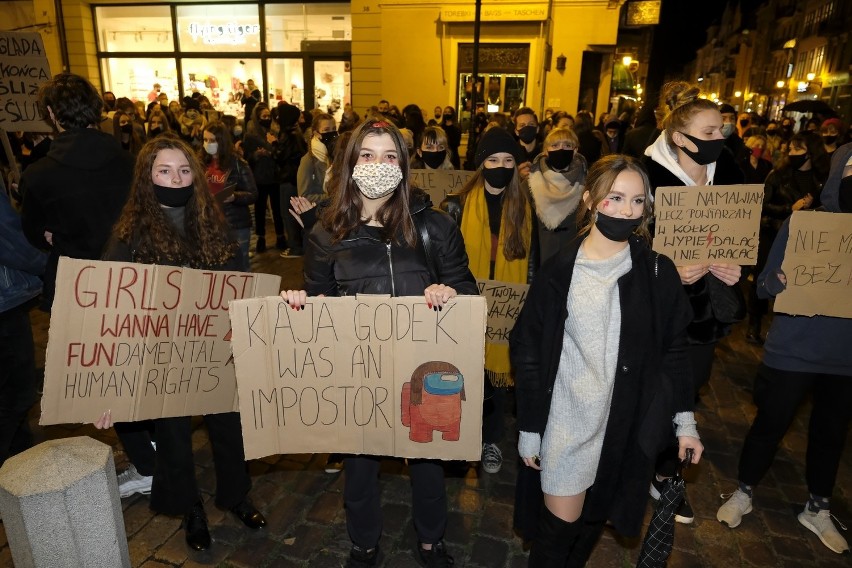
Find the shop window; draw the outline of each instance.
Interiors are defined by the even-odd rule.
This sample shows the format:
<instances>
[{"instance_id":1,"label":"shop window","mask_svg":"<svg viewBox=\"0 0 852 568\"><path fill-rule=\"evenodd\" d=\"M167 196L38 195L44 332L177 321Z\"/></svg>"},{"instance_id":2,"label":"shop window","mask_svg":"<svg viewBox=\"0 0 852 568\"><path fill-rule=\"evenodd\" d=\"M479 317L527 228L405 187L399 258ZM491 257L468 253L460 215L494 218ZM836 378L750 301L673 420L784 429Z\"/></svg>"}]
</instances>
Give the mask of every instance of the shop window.
<instances>
[{"instance_id":1,"label":"shop window","mask_svg":"<svg viewBox=\"0 0 852 568\"><path fill-rule=\"evenodd\" d=\"M177 6L177 25L180 51L221 52L260 52L260 24L257 6L248 4L214 5Z\"/></svg>"},{"instance_id":2,"label":"shop window","mask_svg":"<svg viewBox=\"0 0 852 568\"><path fill-rule=\"evenodd\" d=\"M118 97L127 97L134 101L139 100L148 102L152 93L156 93L153 84L160 84L159 92L167 95L170 101L178 99L178 82L175 59L170 58L111 58L102 60L102 76L106 91L111 91Z\"/></svg>"},{"instance_id":3,"label":"shop window","mask_svg":"<svg viewBox=\"0 0 852 568\"><path fill-rule=\"evenodd\" d=\"M244 119L244 108L240 102L243 91L250 79L263 94L263 86L261 82L261 61L257 59L203 59L185 58L181 60L183 89L185 96L190 96L196 92L206 96L217 111Z\"/></svg>"},{"instance_id":4,"label":"shop window","mask_svg":"<svg viewBox=\"0 0 852 568\"><path fill-rule=\"evenodd\" d=\"M170 10L168 6L129 6L125 7L95 7L95 15L98 30L97 35L98 50L104 52L171 52L175 50Z\"/></svg>"},{"instance_id":5,"label":"shop window","mask_svg":"<svg viewBox=\"0 0 852 568\"><path fill-rule=\"evenodd\" d=\"M270 51L303 51L303 42L312 41L351 41L351 11L349 3L331 4L268 4L265 9L266 27L266 48Z\"/></svg>"},{"instance_id":6,"label":"shop window","mask_svg":"<svg viewBox=\"0 0 852 568\"><path fill-rule=\"evenodd\" d=\"M269 84L269 99L271 104L275 105L280 101L284 101L301 109L305 109L304 92L305 85L302 59L270 59L267 64L267 73Z\"/></svg>"},{"instance_id":7,"label":"shop window","mask_svg":"<svg viewBox=\"0 0 852 568\"><path fill-rule=\"evenodd\" d=\"M341 121L344 105L351 102L351 77L349 61L327 60L314 61L314 108L317 108L334 116L337 122Z\"/></svg>"}]
</instances>

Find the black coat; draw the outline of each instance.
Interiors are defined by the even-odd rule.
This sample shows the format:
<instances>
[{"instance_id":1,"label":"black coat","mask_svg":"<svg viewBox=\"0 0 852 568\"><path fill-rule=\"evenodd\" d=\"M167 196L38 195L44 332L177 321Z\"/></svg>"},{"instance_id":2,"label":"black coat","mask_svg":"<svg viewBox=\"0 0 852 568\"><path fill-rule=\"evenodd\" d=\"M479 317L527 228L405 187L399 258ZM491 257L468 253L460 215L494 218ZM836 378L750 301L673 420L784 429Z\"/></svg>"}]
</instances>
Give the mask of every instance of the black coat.
<instances>
[{"instance_id":1,"label":"black coat","mask_svg":"<svg viewBox=\"0 0 852 568\"><path fill-rule=\"evenodd\" d=\"M258 195L257 188L252 171L245 160L235 154L233 156L234 164L228 171L226 186L234 186L234 201L220 204L230 227L235 230L249 228L253 226L252 216L248 206L256 202Z\"/></svg>"},{"instance_id":2,"label":"black coat","mask_svg":"<svg viewBox=\"0 0 852 568\"><path fill-rule=\"evenodd\" d=\"M615 379L610 413L595 481L587 495L583 515L586 521L610 521L620 533L631 537L638 534L643 520L648 489L656 457L672 440L674 433L672 419L675 413L693 410L694 392L691 370L686 357L686 328L693 316L677 272L671 260L655 253L638 237L630 237L632 269L617 281L621 308L621 327ZM511 359L516 378L517 424L520 431L545 434L564 336L565 321L568 317L567 300L580 240L543 265L532 284L525 304L513 329L510 340ZM518 494L526 498L516 501L516 509L536 504L530 484L536 477L527 472L519 478ZM516 510L516 522L533 519L530 515ZM524 533L533 527L515 526Z\"/></svg>"},{"instance_id":3,"label":"black coat","mask_svg":"<svg viewBox=\"0 0 852 568\"><path fill-rule=\"evenodd\" d=\"M46 308L52 304L59 256L81 259L99 259L111 231L127 199L133 174L134 160L113 137L93 128L64 131L56 136L46 157L31 165L22 175L20 190L23 195L22 224L27 239L35 246L50 252L44 279L45 283L43 300ZM45 230L53 233L53 246L48 244L44 236Z\"/></svg>"},{"instance_id":4,"label":"black coat","mask_svg":"<svg viewBox=\"0 0 852 568\"><path fill-rule=\"evenodd\" d=\"M331 236L321 223L317 223L310 231L304 257L305 288L309 295L343 296L358 294L390 294L394 296L420 296L429 285L433 284L424 250L420 242L413 248L395 241L390 243L375 236L368 227L361 225L341 241L334 243ZM468 267L468 259L461 235L453 220L446 214L431 208L431 203L424 194L412 194L410 214L427 228L431 242L430 256L436 267L439 283L453 287L458 294L479 294L475 280Z\"/></svg>"},{"instance_id":5,"label":"black coat","mask_svg":"<svg viewBox=\"0 0 852 568\"><path fill-rule=\"evenodd\" d=\"M697 344L703 344L714 343L730 333L730 325L721 323L715 318L710 300L707 279L716 277L708 273L700 280L693 284L684 286L691 303L694 315L693 322L689 325L688 336L690 343ZM737 166L731 153L723 149L716 163L716 168L712 182L713 185L731 185L744 183L744 175L741 169ZM674 187L685 186L684 182L662 165L654 161L650 157L646 156L644 163L648 172L651 188L654 193L658 187Z\"/></svg>"}]
</instances>

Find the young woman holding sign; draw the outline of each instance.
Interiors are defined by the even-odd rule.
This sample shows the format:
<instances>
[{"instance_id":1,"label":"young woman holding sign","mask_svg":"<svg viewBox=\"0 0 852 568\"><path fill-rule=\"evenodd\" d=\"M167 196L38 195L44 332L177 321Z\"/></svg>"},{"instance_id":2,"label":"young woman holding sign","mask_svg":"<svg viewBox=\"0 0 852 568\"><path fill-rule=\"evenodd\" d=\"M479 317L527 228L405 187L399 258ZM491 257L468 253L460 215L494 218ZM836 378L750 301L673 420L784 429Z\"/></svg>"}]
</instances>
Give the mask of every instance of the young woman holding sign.
<instances>
[{"instance_id":1,"label":"young woman holding sign","mask_svg":"<svg viewBox=\"0 0 852 568\"><path fill-rule=\"evenodd\" d=\"M676 432L681 460L693 449L692 463L698 463L703 450L692 413L694 395L686 353L686 330L692 314L672 260L650 251L647 226L651 218L651 197L647 177L639 163L626 155L603 156L590 169L579 209L579 238L543 266L533 282L510 339L512 364L516 374L517 420L520 433L518 448L527 472L541 471L539 493L544 492L544 502L528 565L537 568L584 567L607 520L626 537L639 535L646 507L645 485L652 476L656 456ZM530 498L515 507L534 507L542 501L520 485L523 476L520 471L518 492L527 491Z\"/></svg>"},{"instance_id":2,"label":"young woman holding sign","mask_svg":"<svg viewBox=\"0 0 852 568\"><path fill-rule=\"evenodd\" d=\"M281 296L293 308L304 306L307 295L341 296L359 294L390 294L394 296L425 296L426 302L437 310L457 294L478 294L476 283L467 266L468 262L461 236L451 218L430 207L428 197L409 186L409 162L407 148L400 132L390 121L371 119L356 128L341 157L345 160L336 187L330 188L331 202L320 213L320 219L308 236L304 260L306 290L285 290ZM378 475L381 458L376 456L349 456L344 459L345 477L344 498L348 531L353 544L346 567L355 568L381 565L380 543L382 520ZM447 521L447 502L443 468L438 460L408 460L413 494L413 518L418 540L415 557L421 565L433 567L451 566L453 562L442 540ZM420 241L422 234L428 234L431 244Z\"/></svg>"},{"instance_id":3,"label":"young woman holding sign","mask_svg":"<svg viewBox=\"0 0 852 568\"><path fill-rule=\"evenodd\" d=\"M240 270L242 263L240 250L208 189L204 168L188 145L175 136L164 134L147 143L139 153L129 198L114 229L103 260L166 265L218 270ZM197 485L193 458L191 416L153 420L157 445L155 453L145 423L122 424L117 431L132 463L154 469L150 508L159 513L183 516L187 544L195 550L205 550L211 545L206 516ZM239 412L205 415L216 472L216 506L233 512L247 527L255 529L265 526L265 519L248 498L251 481L246 468ZM97 428L109 428L112 424L111 413L107 412L94 423Z\"/></svg>"},{"instance_id":4,"label":"young woman holding sign","mask_svg":"<svg viewBox=\"0 0 852 568\"><path fill-rule=\"evenodd\" d=\"M738 468L738 487L717 512L717 519L731 528L739 526L744 515L752 511L753 491L769 469L782 439L796 415L801 401L810 393L813 403L808 432L808 446L806 456L806 479L810 497L798 519L801 524L817 535L826 547L839 554L849 552L849 545L831 521L830 504L852 414L852 352L849 348L849 339L852 335L852 319L819 315L808 317L791 315L775 312L764 348L764 356L754 387L754 397L757 413L744 441ZM821 194L824 211L852 214L852 144L846 144L835 151L828 179ZM773 244L765 267L757 279L758 295L764 298L774 297L787 287L787 277L781 269L790 233L789 219L783 223ZM832 234L833 243L840 241L840 235ZM820 294L818 288L811 288L813 294Z\"/></svg>"},{"instance_id":5,"label":"young woman holding sign","mask_svg":"<svg viewBox=\"0 0 852 568\"><path fill-rule=\"evenodd\" d=\"M652 189L671 186L696 186L741 184L745 180L742 171L736 166L733 156L724 148L725 138L721 132L722 118L717 105L709 100L700 98L698 88L684 82L673 82L665 85L660 100L660 109L662 133L645 152L645 162ZM677 269L693 309L694 317L687 330L689 344L687 352L693 375L695 395L710 378L716 343L728 334L734 319L721 311L720 306L743 303L742 295L734 293L741 274L741 266L725 263L707 263L699 265L678 266ZM673 476L677 462L676 448L673 446L660 457L657 468L658 475L650 489L651 496L657 500L664 479ZM684 499L676 515L676 521L688 524L693 522L694 515L688 501ZM720 297L727 298L727 302L713 302Z\"/></svg>"}]
</instances>

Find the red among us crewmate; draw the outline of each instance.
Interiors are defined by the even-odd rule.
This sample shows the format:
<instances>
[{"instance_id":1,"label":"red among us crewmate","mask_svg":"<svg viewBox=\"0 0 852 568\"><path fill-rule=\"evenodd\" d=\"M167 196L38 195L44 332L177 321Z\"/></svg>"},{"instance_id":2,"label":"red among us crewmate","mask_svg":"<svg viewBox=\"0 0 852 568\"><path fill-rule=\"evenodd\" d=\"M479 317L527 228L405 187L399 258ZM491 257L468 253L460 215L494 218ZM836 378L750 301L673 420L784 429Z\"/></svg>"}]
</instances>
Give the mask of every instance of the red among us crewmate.
<instances>
[{"instance_id":1,"label":"red among us crewmate","mask_svg":"<svg viewBox=\"0 0 852 568\"><path fill-rule=\"evenodd\" d=\"M411 381L404 383L402 393L402 424L411 428L409 435L411 441L425 443L432 441L434 431L442 432L442 439L446 441L459 441L460 433L462 403L465 399L463 376L457 367L447 362L432 361L419 365L412 374Z\"/></svg>"}]
</instances>

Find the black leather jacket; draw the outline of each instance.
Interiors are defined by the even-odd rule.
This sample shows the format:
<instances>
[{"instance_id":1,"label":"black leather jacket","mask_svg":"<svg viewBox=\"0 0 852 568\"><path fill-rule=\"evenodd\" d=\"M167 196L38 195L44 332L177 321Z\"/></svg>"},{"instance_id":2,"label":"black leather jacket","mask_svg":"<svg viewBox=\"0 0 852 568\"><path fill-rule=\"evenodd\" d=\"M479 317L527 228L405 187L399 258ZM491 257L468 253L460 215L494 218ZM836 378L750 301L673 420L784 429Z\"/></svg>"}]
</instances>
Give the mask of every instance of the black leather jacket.
<instances>
[{"instance_id":1,"label":"black leather jacket","mask_svg":"<svg viewBox=\"0 0 852 568\"><path fill-rule=\"evenodd\" d=\"M540 263L538 230L537 225L537 218L534 211L531 206L531 216L532 226L527 279L527 284L531 283ZM463 213L463 208L459 194L448 194L440 205L441 209L449 214L455 221L458 226L460 226Z\"/></svg>"},{"instance_id":2,"label":"black leather jacket","mask_svg":"<svg viewBox=\"0 0 852 568\"><path fill-rule=\"evenodd\" d=\"M433 284L424 250L420 242L414 248L395 242L387 242L377 238L366 226L360 226L343 240L333 243L330 235L320 222L310 230L304 258L305 287L309 295L343 296L358 294L389 294L393 296L421 296L428 285ZM460 232L450 217L432 208L427 196L414 192L410 201L410 212L428 231L431 242L430 256L437 272L439 283L453 287L458 294L475 295L479 293L475 280L468 267L468 259Z\"/></svg>"}]
</instances>

